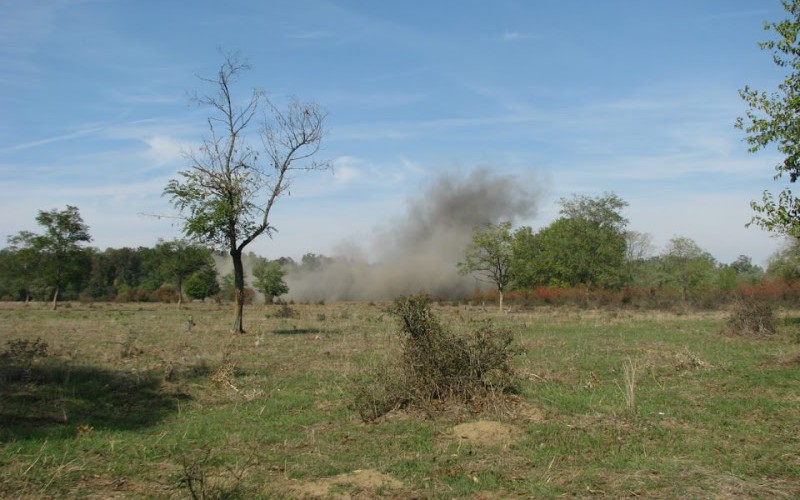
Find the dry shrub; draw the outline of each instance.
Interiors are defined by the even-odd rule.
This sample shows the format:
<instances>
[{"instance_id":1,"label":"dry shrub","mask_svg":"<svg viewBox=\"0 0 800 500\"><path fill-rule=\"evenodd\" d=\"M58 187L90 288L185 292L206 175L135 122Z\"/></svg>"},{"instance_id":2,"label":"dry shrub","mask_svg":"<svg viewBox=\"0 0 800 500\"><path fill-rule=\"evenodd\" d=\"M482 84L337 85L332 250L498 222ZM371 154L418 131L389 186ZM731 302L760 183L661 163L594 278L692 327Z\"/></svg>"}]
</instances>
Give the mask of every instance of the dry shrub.
<instances>
[{"instance_id":1,"label":"dry shrub","mask_svg":"<svg viewBox=\"0 0 800 500\"><path fill-rule=\"evenodd\" d=\"M22 381L27 382L31 381L33 366L40 360L49 356L49 345L40 338L37 338L34 342L26 339L14 339L7 341L7 347L5 351L0 354L0 383Z\"/></svg>"},{"instance_id":2,"label":"dry shrub","mask_svg":"<svg viewBox=\"0 0 800 500\"><path fill-rule=\"evenodd\" d=\"M49 353L49 345L40 338L37 338L34 342L27 339L14 339L7 341L7 349L0 356L8 360L13 360L29 363L35 359L47 357Z\"/></svg>"},{"instance_id":3,"label":"dry shrub","mask_svg":"<svg viewBox=\"0 0 800 500\"><path fill-rule=\"evenodd\" d=\"M750 297L741 297L734 302L731 312L726 323L724 332L732 335L751 336L763 336L774 335L776 332L776 325L774 308L769 302Z\"/></svg>"},{"instance_id":4,"label":"dry shrub","mask_svg":"<svg viewBox=\"0 0 800 500\"><path fill-rule=\"evenodd\" d=\"M487 396L513 392L515 380L510 360L519 352L513 346L513 336L510 332L496 329L486 322L473 332L461 335L450 332L441 324L430 308L430 298L424 295L399 298L390 309L391 314L399 319L402 353L397 374L373 377L368 387L359 387L356 392L356 408L365 421L373 420L393 409L409 404L427 405L433 400L450 400L460 403L474 403ZM384 365L384 375L389 374Z\"/></svg>"},{"instance_id":5,"label":"dry shrub","mask_svg":"<svg viewBox=\"0 0 800 500\"><path fill-rule=\"evenodd\" d=\"M405 373L399 366L382 362L363 370L353 388L354 401L353 408L357 411L364 422L371 422L391 412L407 405L412 399L412 394L408 391L409 385L405 379Z\"/></svg>"},{"instance_id":6,"label":"dry shrub","mask_svg":"<svg viewBox=\"0 0 800 500\"><path fill-rule=\"evenodd\" d=\"M299 313L286 302L280 304L277 308L274 313L274 317L279 318L289 319L298 317Z\"/></svg>"}]
</instances>

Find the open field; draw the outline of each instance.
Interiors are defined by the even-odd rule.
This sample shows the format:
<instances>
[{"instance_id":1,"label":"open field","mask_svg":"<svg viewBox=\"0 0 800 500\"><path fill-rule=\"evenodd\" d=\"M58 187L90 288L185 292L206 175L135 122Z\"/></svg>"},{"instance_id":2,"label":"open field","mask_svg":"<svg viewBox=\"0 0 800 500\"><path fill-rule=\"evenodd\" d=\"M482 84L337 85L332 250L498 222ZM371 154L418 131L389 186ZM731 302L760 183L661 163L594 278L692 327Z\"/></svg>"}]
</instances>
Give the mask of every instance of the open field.
<instances>
[{"instance_id":1,"label":"open field","mask_svg":"<svg viewBox=\"0 0 800 500\"><path fill-rule=\"evenodd\" d=\"M245 308L246 335L230 335L231 308L195 303L183 307L152 304L70 304L52 312L43 304L0 304L0 461L0 498L78 497L333 498L487 498L568 496L732 498L798 498L800 491L800 326L794 314L780 313L779 334L769 339L721 336L724 314L682 314L543 308L500 315L492 309L444 304L434 310L453 331L470 327L486 317L513 331L524 352L514 360L520 379L518 395L488 402L480 413L461 407L393 412L372 423L363 423L353 408L353 389L373 367L392 363L398 352L397 326L383 304L350 303L277 306L252 305Z\"/></svg>"}]
</instances>

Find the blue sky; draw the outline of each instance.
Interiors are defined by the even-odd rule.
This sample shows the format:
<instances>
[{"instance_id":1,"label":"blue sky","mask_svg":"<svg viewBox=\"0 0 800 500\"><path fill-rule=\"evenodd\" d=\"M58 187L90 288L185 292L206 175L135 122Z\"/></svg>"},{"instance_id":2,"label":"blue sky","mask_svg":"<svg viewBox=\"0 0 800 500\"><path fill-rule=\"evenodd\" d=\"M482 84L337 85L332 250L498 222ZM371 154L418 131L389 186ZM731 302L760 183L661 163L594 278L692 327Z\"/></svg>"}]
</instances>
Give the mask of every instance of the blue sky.
<instances>
[{"instance_id":1,"label":"blue sky","mask_svg":"<svg viewBox=\"0 0 800 500\"><path fill-rule=\"evenodd\" d=\"M557 217L557 199L574 193L595 196L611 190L627 201L631 229L652 234L657 252L673 236L688 236L724 263L745 253L761 264L782 242L746 224L752 214L748 204L766 189L779 191L784 184L772 180L775 152L749 153L734 122L746 109L737 92L745 85L771 91L783 76L756 44L767 36L762 23L786 17L778 0L439 1L380 2L332 0L167 2L139 0L0 0L0 238L34 228L37 211L77 204L99 248L146 245L180 235L172 220L141 215L175 213L161 193L167 181L186 165L180 152L192 149L204 135L207 111L190 104L189 93L204 91L197 75L213 75L222 61L219 50L239 50L254 68L241 80L242 97L253 86L264 88L277 103L291 95L318 103L328 110L328 136L321 156L334 162L335 171L298 179L290 197L282 200L274 215L275 239L259 239L250 249L269 257L300 256L307 252L332 254L346 241L364 243L406 211L407 200L438 175L486 167L500 175L513 175L538 196L538 215L515 223L542 227Z\"/></svg>"}]
</instances>

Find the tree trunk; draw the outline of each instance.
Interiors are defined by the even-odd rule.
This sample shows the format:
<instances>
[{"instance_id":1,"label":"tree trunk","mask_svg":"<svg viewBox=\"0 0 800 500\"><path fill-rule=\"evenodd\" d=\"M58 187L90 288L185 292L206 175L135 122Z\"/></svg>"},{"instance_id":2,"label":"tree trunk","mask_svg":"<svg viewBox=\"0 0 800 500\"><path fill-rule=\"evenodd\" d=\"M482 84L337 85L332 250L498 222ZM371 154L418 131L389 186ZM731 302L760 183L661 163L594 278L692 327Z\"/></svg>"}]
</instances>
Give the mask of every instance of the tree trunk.
<instances>
[{"instance_id":1,"label":"tree trunk","mask_svg":"<svg viewBox=\"0 0 800 500\"><path fill-rule=\"evenodd\" d=\"M499 301L499 309L502 314L503 311L503 297L504 299L503 291L502 289L498 289Z\"/></svg>"},{"instance_id":2,"label":"tree trunk","mask_svg":"<svg viewBox=\"0 0 800 500\"><path fill-rule=\"evenodd\" d=\"M177 281L177 290L179 297L178 296L177 308L180 309L182 308L183 297L182 292L182 280L179 278Z\"/></svg>"},{"instance_id":3,"label":"tree trunk","mask_svg":"<svg viewBox=\"0 0 800 500\"><path fill-rule=\"evenodd\" d=\"M244 273L241 250L231 250L230 254L232 258L234 269L235 299L235 319L232 331L234 333L245 333L243 326L243 312L245 296L244 291Z\"/></svg>"},{"instance_id":4,"label":"tree trunk","mask_svg":"<svg viewBox=\"0 0 800 500\"><path fill-rule=\"evenodd\" d=\"M52 310L56 311L57 307L57 303L59 292L59 287L60 286L56 285L54 292L52 304Z\"/></svg>"}]
</instances>

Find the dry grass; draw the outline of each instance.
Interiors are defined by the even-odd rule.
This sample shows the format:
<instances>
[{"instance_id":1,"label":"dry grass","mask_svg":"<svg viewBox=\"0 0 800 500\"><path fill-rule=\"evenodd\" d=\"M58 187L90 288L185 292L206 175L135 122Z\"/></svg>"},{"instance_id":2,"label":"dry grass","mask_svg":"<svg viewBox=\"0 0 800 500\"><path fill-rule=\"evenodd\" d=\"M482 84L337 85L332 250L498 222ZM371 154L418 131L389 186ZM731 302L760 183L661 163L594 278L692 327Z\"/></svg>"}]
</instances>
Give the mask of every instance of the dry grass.
<instances>
[{"instance_id":1,"label":"dry grass","mask_svg":"<svg viewBox=\"0 0 800 500\"><path fill-rule=\"evenodd\" d=\"M434 309L451 331L468 331L488 319L514 333L523 353L513 364L521 378L519 395L474 408L454 405L433 413L397 409L372 424L364 424L351 406L353 383L370 367L384 367L401 352L395 320L387 313L388 303L294 304L288 316L267 305L245 308L246 335L230 335L230 308L193 303L181 310L166 305L72 304L51 312L45 304L0 304L0 353L13 351L12 341L25 340L0 368L0 497L84 497L95 498L136 497L187 498L191 487L209 497L268 498L302 497L479 498L575 496L704 497L797 497L800 493L800 455L796 427L800 412L800 371L794 315L784 314L776 335L756 338L718 335L726 317L722 314L685 315L550 308L501 315L469 306L438 305ZM491 426L502 439L495 444L470 439L472 430ZM37 338L48 348L26 358L22 351L33 353Z\"/></svg>"}]
</instances>

